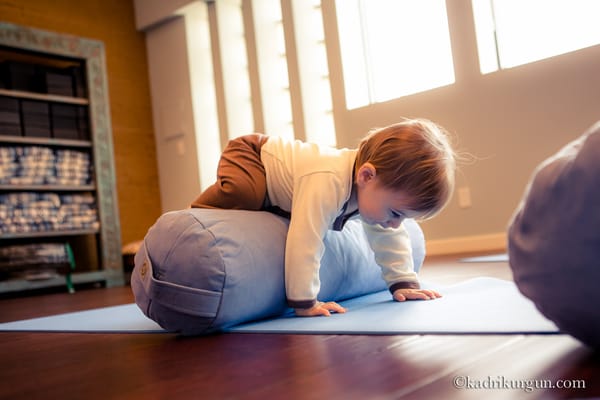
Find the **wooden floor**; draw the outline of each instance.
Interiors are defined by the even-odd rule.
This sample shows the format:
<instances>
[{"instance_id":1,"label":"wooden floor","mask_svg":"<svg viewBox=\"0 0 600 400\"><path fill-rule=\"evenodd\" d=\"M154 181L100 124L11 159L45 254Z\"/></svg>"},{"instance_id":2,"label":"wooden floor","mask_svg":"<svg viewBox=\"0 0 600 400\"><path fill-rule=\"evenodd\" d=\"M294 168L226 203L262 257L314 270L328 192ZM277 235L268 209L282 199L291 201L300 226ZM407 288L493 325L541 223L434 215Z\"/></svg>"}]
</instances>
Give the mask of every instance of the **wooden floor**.
<instances>
[{"instance_id":1,"label":"wooden floor","mask_svg":"<svg viewBox=\"0 0 600 400\"><path fill-rule=\"evenodd\" d=\"M169 334L122 334L14 333L0 332L0 399L345 399L552 399L600 397L600 356L567 335L391 335L387 336L333 335L224 334L207 337L182 338ZM133 302L129 287L119 288L81 290L74 294L56 294L0 300L0 322ZM454 257L428 257L421 275L422 279L446 285L476 276L490 276L511 279L507 263L461 263ZM510 389L512 384L523 389Z\"/></svg>"}]
</instances>

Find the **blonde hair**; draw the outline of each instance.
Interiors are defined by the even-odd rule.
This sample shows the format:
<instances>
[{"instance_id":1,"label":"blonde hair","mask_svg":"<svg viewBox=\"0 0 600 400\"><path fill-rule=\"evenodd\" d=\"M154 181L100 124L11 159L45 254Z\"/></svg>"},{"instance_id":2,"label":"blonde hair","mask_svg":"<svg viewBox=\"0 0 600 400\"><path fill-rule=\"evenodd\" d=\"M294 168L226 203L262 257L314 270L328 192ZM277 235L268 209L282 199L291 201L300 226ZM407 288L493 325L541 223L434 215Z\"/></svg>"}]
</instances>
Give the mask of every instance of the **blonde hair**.
<instances>
[{"instance_id":1,"label":"blonde hair","mask_svg":"<svg viewBox=\"0 0 600 400\"><path fill-rule=\"evenodd\" d=\"M374 166L379 181L387 188L404 192L416 200L410 209L420 214L418 219L427 219L433 217L442 210L451 198L454 188L455 172L456 166L455 153L451 146L447 132L441 127L431 121L424 119L409 119L386 127L372 130L359 144L356 162L356 169L368 161Z\"/></svg>"}]
</instances>

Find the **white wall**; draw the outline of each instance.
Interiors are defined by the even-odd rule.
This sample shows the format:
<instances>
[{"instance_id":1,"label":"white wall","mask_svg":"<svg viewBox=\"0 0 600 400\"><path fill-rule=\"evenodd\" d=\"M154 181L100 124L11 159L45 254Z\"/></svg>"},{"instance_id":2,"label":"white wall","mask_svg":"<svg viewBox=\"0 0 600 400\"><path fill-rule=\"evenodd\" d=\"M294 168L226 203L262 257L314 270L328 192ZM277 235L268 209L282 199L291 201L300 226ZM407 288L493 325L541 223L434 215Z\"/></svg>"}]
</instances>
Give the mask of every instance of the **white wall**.
<instances>
[{"instance_id":1,"label":"white wall","mask_svg":"<svg viewBox=\"0 0 600 400\"><path fill-rule=\"evenodd\" d=\"M455 60L456 84L388 102L348 111L344 106L339 50L335 45L335 33L331 16L333 0L325 0L323 4L325 28L328 45L335 124L339 146L354 147L361 136L371 128L395 122L401 117L426 117L438 122L456 135L459 149L473 154L477 159L474 163L462 166L457 179L457 187L469 187L473 205L467 209L459 208L456 198L441 215L423 224L430 253L494 249L504 246L506 226L523 192L534 167L569 141L575 138L600 118L600 45L590 48L487 75L481 75L479 71L470 0L447 1ZM148 49L156 132L162 129L156 114L173 112L172 121L192 119L191 106L184 104L182 111L179 105L190 100L189 78L184 74L188 64L185 53L184 20L180 18L147 30ZM184 207L199 193L199 168L195 158L195 134L186 132L182 137L186 153L179 154L177 145L162 137L159 131L157 135L162 202L165 210ZM136 12L154 1L136 0Z\"/></svg>"},{"instance_id":2,"label":"white wall","mask_svg":"<svg viewBox=\"0 0 600 400\"><path fill-rule=\"evenodd\" d=\"M192 106L192 99L186 36L185 21L180 17L154 27L146 33L148 61L157 154L161 200L163 211L186 208L200 191L200 180Z\"/></svg>"},{"instance_id":3,"label":"white wall","mask_svg":"<svg viewBox=\"0 0 600 400\"><path fill-rule=\"evenodd\" d=\"M472 198L472 208L460 209L456 198L440 216L423 224L426 235L433 247L439 244L445 251L458 250L466 245L464 238L468 238L471 248L502 245L507 224L521 197L533 169L537 164L578 135L600 118L600 45L590 48L487 75L480 75L470 0L447 1L455 63L456 83L450 86L355 110L344 109L341 73L332 74L335 119L339 145L350 146L369 128L394 122L401 116L430 118L444 126L457 136L459 148L476 156L479 160L469 165L463 165L457 179L457 187L469 186ZM341 71L338 54L333 54L332 71ZM330 25L326 33L334 40L335 33ZM325 11L330 13L330 1L325 1Z\"/></svg>"},{"instance_id":4,"label":"white wall","mask_svg":"<svg viewBox=\"0 0 600 400\"><path fill-rule=\"evenodd\" d=\"M202 23L208 10L205 2L189 0L178 0L172 3L153 0L135 0L136 25L139 30L145 30L151 92L162 209L163 212L185 208L195 199L202 189L213 182L221 148L218 123L212 116L216 115L217 109L212 61L208 62L211 44L209 28Z\"/></svg>"}]
</instances>

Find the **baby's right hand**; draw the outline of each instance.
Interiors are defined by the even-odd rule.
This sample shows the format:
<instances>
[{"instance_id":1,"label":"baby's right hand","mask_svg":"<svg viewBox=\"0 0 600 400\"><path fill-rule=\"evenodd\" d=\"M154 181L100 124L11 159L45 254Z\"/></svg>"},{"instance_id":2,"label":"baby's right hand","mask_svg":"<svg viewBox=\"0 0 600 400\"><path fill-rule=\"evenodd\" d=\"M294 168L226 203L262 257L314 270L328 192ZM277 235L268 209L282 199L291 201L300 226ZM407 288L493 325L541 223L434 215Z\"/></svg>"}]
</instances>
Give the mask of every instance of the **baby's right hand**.
<instances>
[{"instance_id":1,"label":"baby's right hand","mask_svg":"<svg viewBox=\"0 0 600 400\"><path fill-rule=\"evenodd\" d=\"M329 312L345 313L346 309L338 304L334 302L328 302L326 303L317 301L317 303L313 307L306 309L295 309L295 315L304 317L315 316L321 316L319 315L328 316L332 314Z\"/></svg>"}]
</instances>

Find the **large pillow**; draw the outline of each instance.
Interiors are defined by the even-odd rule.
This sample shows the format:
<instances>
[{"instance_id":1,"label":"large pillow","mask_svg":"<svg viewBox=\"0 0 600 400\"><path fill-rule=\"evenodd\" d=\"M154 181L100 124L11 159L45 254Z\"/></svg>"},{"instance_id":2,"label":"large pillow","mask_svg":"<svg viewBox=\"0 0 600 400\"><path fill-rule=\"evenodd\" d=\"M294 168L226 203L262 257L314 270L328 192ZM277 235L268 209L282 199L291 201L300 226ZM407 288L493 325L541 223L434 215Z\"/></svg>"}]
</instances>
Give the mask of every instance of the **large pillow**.
<instances>
[{"instance_id":1,"label":"large pillow","mask_svg":"<svg viewBox=\"0 0 600 400\"><path fill-rule=\"evenodd\" d=\"M600 347L600 135L600 121L584 134L538 166L509 227L509 258L515 281L522 293L531 299L545 316L555 322L561 330L594 347Z\"/></svg>"},{"instance_id":2,"label":"large pillow","mask_svg":"<svg viewBox=\"0 0 600 400\"><path fill-rule=\"evenodd\" d=\"M267 212L207 209L186 209L163 214L149 230L136 256L131 282L136 302L145 314L166 329L186 335L208 334L243 322L279 315L287 311L284 281L284 251L289 220ZM325 238L326 249L322 259L320 272L321 282L320 301L338 301L387 289L367 241L359 220L349 220L342 231L330 231ZM416 271L421 266L425 255L424 238L419 225L413 220L405 220L405 225L413 243L413 257Z\"/></svg>"}]
</instances>

